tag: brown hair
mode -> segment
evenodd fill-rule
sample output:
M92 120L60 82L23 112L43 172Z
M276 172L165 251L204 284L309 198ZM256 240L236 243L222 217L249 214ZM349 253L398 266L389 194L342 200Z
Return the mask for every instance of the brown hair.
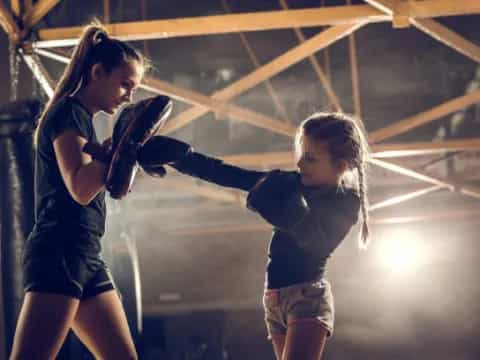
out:
M350 170L356 170L358 175L358 190L361 202L361 208L363 219L363 223L360 234L360 248L365 249L368 244L369 237L368 214L368 202L366 178L366 167L369 150L368 145L364 131L359 120L357 123L353 118L341 113L315 113L302 122L299 126L296 134L295 143L297 152L303 136L307 136L313 140L324 141L328 144L328 148L333 161L337 162L342 160L346 162Z
M85 27L82 35L77 45L74 49L71 60L65 69L56 87L53 95L46 105L44 110L40 118L36 133L37 137L46 114L54 103L65 96L73 94L81 87L88 84L89 80L91 67L95 64L100 63L108 74L115 68L126 62L133 60L138 62L144 65L144 57L135 49L125 42L115 39L109 37L107 31L98 21Z

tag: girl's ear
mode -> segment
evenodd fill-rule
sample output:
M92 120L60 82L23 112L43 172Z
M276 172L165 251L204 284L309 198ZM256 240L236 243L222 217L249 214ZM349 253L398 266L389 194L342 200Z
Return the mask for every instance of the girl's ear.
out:
M100 63L94 63L96 64L92 65L90 72L90 78L93 80L97 80L101 78L105 75L105 71L103 65Z

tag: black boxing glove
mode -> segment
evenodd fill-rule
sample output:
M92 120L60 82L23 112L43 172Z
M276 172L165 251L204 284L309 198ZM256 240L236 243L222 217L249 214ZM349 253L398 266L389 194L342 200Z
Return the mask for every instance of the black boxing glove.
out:
M310 211L310 209L301 191L301 182L298 173L278 170L274 170L260 180L250 191L247 197L247 207L256 212L272 225L281 229L290 230L297 224L301 222Z
M192 147L188 144L182 141L166 136L154 136L144 145L138 149L137 160L141 168L149 175L157 177L162 177L167 173L163 165L167 164L171 164L181 160L192 151Z

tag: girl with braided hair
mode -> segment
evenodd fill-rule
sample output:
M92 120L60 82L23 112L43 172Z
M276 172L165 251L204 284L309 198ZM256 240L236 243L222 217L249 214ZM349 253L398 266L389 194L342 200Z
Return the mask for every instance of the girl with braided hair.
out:
M131 100L132 92L140 83L144 70L144 59L138 52L126 43L109 37L105 29L98 25L92 25L85 28L70 63L66 68L50 101L42 114L36 135L35 174L35 224L24 248L23 265L25 297L19 317L10 359L55 359L70 328L98 359L136 359L137 355L125 314L108 267L102 259L100 240L104 234L106 213L105 198L105 180L109 165L93 159L81 150L87 142L98 143L92 121L95 114L101 111L113 115L121 104Z
M357 222L359 211L364 216L360 234L360 248L366 248L369 237L365 172L368 148L362 129L352 118L340 113L315 113L299 125L295 139L296 171L275 170L267 172L250 170L226 164L220 160L196 152L183 142L174 139L156 136L139 151L137 159L148 174L165 173L162 165L166 163L181 172L219 185L248 191L247 206L258 213L273 226L273 234L270 242L263 300L268 337L272 340L277 360L316 360L321 359L326 341L333 331L334 317L334 304L330 285L325 277L327 260ZM347 174L357 174L357 186L347 184Z

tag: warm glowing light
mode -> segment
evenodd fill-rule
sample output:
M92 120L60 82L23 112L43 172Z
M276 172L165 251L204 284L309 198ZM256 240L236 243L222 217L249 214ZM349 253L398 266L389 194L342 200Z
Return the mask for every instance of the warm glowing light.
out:
M405 231L393 232L390 237L383 239L379 245L379 253L380 259L383 265L395 273L408 273L418 268L419 265L425 261L426 252L424 250L420 240L413 233Z

